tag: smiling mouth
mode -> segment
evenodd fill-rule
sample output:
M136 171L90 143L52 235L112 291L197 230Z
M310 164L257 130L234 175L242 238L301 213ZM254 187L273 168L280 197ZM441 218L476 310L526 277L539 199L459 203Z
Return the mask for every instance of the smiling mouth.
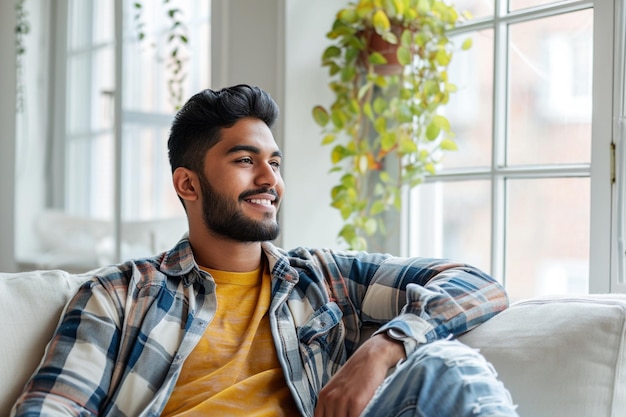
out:
M273 203L271 200L267 199L249 199L245 201L247 201L251 203L260 205L270 207L274 204Z

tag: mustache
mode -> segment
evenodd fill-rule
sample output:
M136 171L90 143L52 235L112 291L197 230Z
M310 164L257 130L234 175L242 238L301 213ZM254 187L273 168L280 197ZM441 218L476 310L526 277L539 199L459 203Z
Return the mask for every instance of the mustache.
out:
M279 201L280 199L277 192L273 189L265 188L261 188L254 190L250 190L242 192L239 196L239 200L241 201L251 196L257 195L260 194L269 194L275 197L276 201Z

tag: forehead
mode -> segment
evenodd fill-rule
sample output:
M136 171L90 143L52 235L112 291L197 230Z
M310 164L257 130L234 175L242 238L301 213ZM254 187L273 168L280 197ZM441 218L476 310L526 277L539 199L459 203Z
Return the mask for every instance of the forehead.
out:
M209 150L208 154L221 155L243 151L256 151L256 153L281 154L270 128L262 120L251 118L246 118L238 121L232 126L221 130L220 140Z

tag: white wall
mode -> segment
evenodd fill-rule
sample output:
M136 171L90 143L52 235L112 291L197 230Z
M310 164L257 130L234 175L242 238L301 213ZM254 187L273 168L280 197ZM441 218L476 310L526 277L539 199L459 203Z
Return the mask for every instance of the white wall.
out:
M337 210L330 207L330 190L337 180L337 173L332 176L327 172L331 169L330 155L331 147L321 145L321 129L313 121L311 110L316 105L329 105L332 98L328 83L327 69L321 67L321 55L330 42L325 36L332 26L336 12L345 1L331 0L318 0L312 1L290 0L287 4L286 22L285 103L283 107L285 168L284 174L286 179L287 194L282 211L284 247L289 248L294 246L337 247L337 234L341 227L341 218Z
M23 78L30 81L23 86L23 101L24 109L16 116L15 181L16 185L15 204L16 215L15 222L16 237L15 242L15 255L17 259L29 259L39 248L39 242L33 230L35 220L45 207L47 166L46 159L49 150L47 146L50 129L48 121L49 111L49 84L51 75L49 58L50 44L50 28L49 24L50 4L49 0L29 0L25 3L28 8L28 18L31 28L24 41L27 52L24 57L23 70Z

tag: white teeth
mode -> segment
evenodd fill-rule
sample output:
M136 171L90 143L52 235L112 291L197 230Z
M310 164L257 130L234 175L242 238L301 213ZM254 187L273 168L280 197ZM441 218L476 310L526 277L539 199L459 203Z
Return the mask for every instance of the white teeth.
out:
M258 204L266 206L271 206L271 201L268 199L251 199L250 202L256 204Z

